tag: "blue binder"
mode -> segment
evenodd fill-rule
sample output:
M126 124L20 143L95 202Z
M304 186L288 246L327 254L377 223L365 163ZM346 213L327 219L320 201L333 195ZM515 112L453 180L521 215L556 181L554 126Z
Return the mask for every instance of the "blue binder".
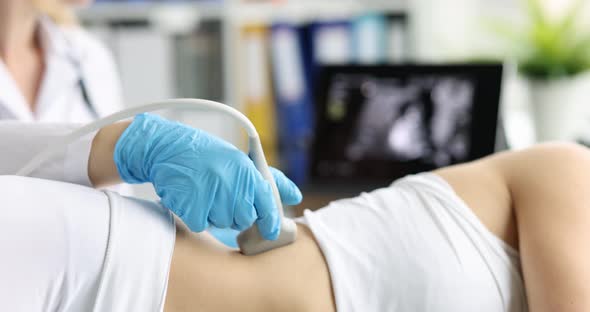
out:
M308 179L310 168L310 153L314 130L315 109L313 101L314 88L320 66L330 64L339 64L348 63L353 60L351 30L349 21L341 20L317 21L306 25L302 25L286 22L277 22L271 27L272 45L273 76L275 85L275 95L279 120L280 155L284 170L293 181L299 184L305 183Z
M313 132L313 107L312 98L302 43L302 31L300 26L289 23L275 23L271 28L271 54L275 95L277 108L279 137L279 147L282 166L288 176L297 184L306 183L309 169L309 152L311 136Z

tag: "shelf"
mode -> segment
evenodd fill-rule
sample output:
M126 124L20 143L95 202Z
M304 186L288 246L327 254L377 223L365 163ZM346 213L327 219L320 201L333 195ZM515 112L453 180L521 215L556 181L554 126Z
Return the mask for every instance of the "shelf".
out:
M317 20L340 18L347 18L351 16L367 12L403 13L407 11L406 0L396 0L367 3L361 1L345 0L329 1L309 1L300 0L284 3L247 3L224 1L200 1L159 3L155 2L105 2L97 3L87 8L78 11L81 20L87 23L103 23L137 21L151 21L166 14L171 16L193 14L200 20L220 20L226 17L238 22L257 22L268 23L278 20L301 22Z
M77 12L81 20L88 23L103 23L127 21L149 21L163 14L192 14L201 20L214 19L220 19L224 12L223 3L219 1L193 1L189 2L171 2L165 3L143 2L103 2L94 4Z
M229 6L227 14L234 20L240 22L248 22L271 23L275 21L307 22L311 21L337 19L346 19L359 14L370 12L382 12L387 14L396 13L406 13L407 7L405 0L392 0L384 2L368 4L363 1L350 0L346 1L342 0L330 1L309 1L299 0L282 3L242 3Z

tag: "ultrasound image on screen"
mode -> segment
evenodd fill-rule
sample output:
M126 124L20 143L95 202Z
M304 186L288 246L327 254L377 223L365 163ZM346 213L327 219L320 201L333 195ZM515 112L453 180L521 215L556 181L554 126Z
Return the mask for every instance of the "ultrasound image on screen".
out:
M365 159L393 159L401 161L419 160L437 167L448 165L468 158L469 152L471 113L474 90L474 84L469 79L453 76L433 76L410 78L404 81L397 79L341 74L335 76L328 94L327 117L334 121L341 119L348 110L356 110L352 106L359 105L358 118L355 123L344 152L347 159L354 161Z
M328 66L322 68L316 95L316 125L313 141L311 171L312 181L327 181L331 185L355 183L382 185L402 176L476 159L493 153L495 149L498 114L502 81L502 64L411 65L360 66L356 65Z
M381 76L359 73L341 73L330 75L319 114L313 171L316 177L371 178L379 178L388 179L410 173L428 170L470 160L472 156L473 132L473 111L477 88L477 81L468 75L456 74L436 74L424 73L413 75L408 73L397 76Z

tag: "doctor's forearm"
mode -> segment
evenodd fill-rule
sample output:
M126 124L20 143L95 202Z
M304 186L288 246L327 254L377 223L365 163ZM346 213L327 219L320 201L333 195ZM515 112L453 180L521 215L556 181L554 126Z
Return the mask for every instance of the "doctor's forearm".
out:
M88 175L94 187L102 187L122 182L116 167L113 157L115 146L119 138L124 131L129 126L130 122L121 122L107 126L99 131L93 139L88 165Z

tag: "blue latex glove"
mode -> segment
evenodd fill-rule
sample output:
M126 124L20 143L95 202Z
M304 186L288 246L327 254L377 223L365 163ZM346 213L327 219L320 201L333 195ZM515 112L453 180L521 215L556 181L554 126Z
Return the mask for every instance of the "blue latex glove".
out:
M226 246L233 248L238 248L237 237L238 236L240 232L237 231L232 229L227 228L223 229L215 227L212 227L208 228L208 233L212 235L213 237Z
M280 231L280 217L275 204L270 184L264 180L247 155L229 143L200 130L150 114L139 114L122 134L115 147L114 160L121 178L128 183L152 183L164 206L170 209L185 222L192 231L201 232L211 225L221 228L230 227L242 232L256 222L263 237L269 240L277 239ZM301 202L302 196L297 186L278 170L271 168L282 200L286 204L293 205Z

